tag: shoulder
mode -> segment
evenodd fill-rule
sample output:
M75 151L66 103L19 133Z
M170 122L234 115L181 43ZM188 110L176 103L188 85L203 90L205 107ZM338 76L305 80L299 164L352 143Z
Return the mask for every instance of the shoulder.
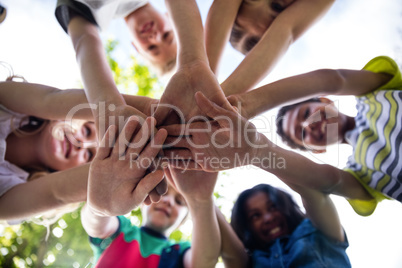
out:
M387 74L392 75L392 79L390 80L379 88L376 90L402 90L402 77L401 72L397 63L391 58L387 56L379 56L370 60L362 69L376 73L383 73Z

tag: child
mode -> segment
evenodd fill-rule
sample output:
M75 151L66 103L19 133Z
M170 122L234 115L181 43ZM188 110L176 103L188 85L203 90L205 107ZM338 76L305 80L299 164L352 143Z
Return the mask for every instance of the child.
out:
M68 32L68 26L72 18L77 15L85 19L102 30L106 29L112 19L117 18L124 18L128 28L132 35L133 39L132 43L141 56L154 67L157 72L162 75L174 69L176 61L176 51L177 49L174 34L168 18L155 9L147 0L133 0L127 1L123 0L113 1L67 0L59 0L55 11L56 17L64 31Z
M206 45L209 62L212 70L216 73L222 52L230 36L230 42L234 48L246 55L243 61L236 69L222 84L222 88L227 96L251 90L257 84L270 72L289 47L295 41L320 18L327 12L335 0L293 0L275 1L259 0L255 1L245 0L228 1L222 0L214 0L209 12L206 24Z
M25 219L68 204L86 201L89 164L82 165L92 160L96 152L96 132L94 124L87 120L93 120L91 109L79 109L74 114L73 120L74 124L71 124L71 117L65 121L67 115L72 109L81 105L88 107L86 98L83 90L63 90L36 84L7 81L0 83L1 117L1 143L0 200L0 220L12 220ZM125 96L128 103L136 106L144 111L149 109L150 104L154 101L143 97ZM146 198L147 192L140 187L138 196ZM158 178L153 177L149 182L159 182L162 177Z
M340 170L330 165L317 164L295 153L282 149L255 132L255 128L243 118L240 122L248 127L248 136L254 144L243 144L244 148L237 148L239 153L243 154L248 152L260 159L273 152L277 158L282 157L286 160L286 168L278 169L273 168L269 171L280 177L294 178L294 184L298 180L302 181L311 188L345 196L358 214L366 216L371 214L380 200L391 197L401 202L399 144L396 140L400 129L399 107L402 84L401 74L396 63L392 59L382 56L371 60L362 71L348 70L320 70L284 79L262 87L243 95L234 96L232 103L240 101L245 104L241 109L247 117L255 115L291 100L315 96L320 94L343 95L358 95L358 116L354 119L339 113L334 107L318 102L308 102L284 111L278 121L279 132L285 134L289 140L298 145L313 149L317 152L322 151L328 143L348 141L354 148L354 155L350 158L346 170ZM206 114L214 118L223 113L233 120L238 117L214 105L208 105L208 101L202 98L202 105ZM186 142L177 143L177 146L191 148L191 155L200 152L206 155L217 155L210 149L195 149ZM202 135L210 137L208 133L191 133L192 141L199 140ZM168 133L178 134L179 126L168 129ZM269 149L260 149L253 145L270 144ZM225 148L219 154L232 158L226 153L230 150ZM220 118L218 128L225 127ZM332 124L338 128L328 127ZM207 164L203 163L204 167L208 168Z
M100 213L100 208L94 210L88 203L81 211L81 219L84 228L91 237L90 241L95 253L95 259L98 267L108 267L112 266L125 267L135 266L142 267L213 267L219 255L220 243L209 243L213 239L219 236L219 228L213 205L212 195L218 174L191 171L184 173L165 167L165 173L171 183L168 189L167 194L161 197L161 201L142 208L144 219L143 227L139 228L130 224L129 220L122 216L114 217ZM90 170L95 172L99 166L117 175L112 180L119 182L120 176L124 172L118 164L123 160L118 155L119 145L117 141L112 149L102 146L99 150L92 164L94 168ZM166 236L183 222L189 209L192 216L194 225L193 236L194 247L189 249L189 242L176 242L167 240ZM127 195L124 184L123 187L111 188L119 198L111 199L112 207L127 207L126 203L132 203L132 199L137 198L135 194ZM112 126L106 133L102 143L106 143L115 132ZM89 189L94 195L106 189L98 187L92 190L94 184L90 184ZM110 175L99 172L96 177L110 178ZM128 147L124 156L133 153L133 149ZM149 147L143 151L156 149ZM140 183L146 183L147 179L143 179ZM154 139L158 141L157 134ZM179 193L178 188L183 194Z
M347 237L342 227L335 207L328 194L300 186L290 186L301 195L306 213L303 213L288 193L266 184L260 184L241 193L233 207L231 220L231 224L237 235L242 241L251 256L249 266L254 267L352 267L345 251L348 246ZM242 250L238 254L244 254Z

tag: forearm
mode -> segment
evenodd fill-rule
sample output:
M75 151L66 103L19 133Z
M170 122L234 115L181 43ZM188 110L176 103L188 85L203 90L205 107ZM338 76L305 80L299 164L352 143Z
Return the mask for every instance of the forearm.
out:
M235 268L238 267L240 268L247 267L248 261L248 257L244 246L230 225L226 220L224 216L216 206L215 208L216 214L218 221L221 237L222 244L221 247L221 256L225 267L231 267Z
M0 211L1 219L6 220L28 218L38 215L50 210L62 207L67 204L81 202L86 200L87 190L88 164L65 171L48 174L29 182L20 184L12 188L3 195L0 199Z
M193 225L192 240L191 263L190 267L214 267L218 260L220 253L221 245L220 232L213 202L212 197L207 201L202 202L186 198L192 218Z
M238 11L241 4L242 0L214 0L209 10L205 25L205 37L206 51L210 66L212 71L216 74L221 57L226 44L228 42L232 26L233 25Z
M231 75L226 79L222 85L226 95L236 94L250 90L266 76L270 73L276 64L286 52L291 44L293 43L319 19L326 13L333 4L334 0L297 0L289 6L277 16L254 48L250 51L242 62Z
M295 152L283 149L271 143L268 147L259 150L258 155L259 162L254 163L254 165L279 177L286 183L297 185L324 193L329 194L334 194L346 197L346 198L366 200L373 199L362 186L352 175L347 172L328 164L318 164ZM266 163L272 163L269 165Z
M201 17L195 0L165 0L168 11L173 22L178 44L178 64L179 68L184 65L198 60L207 61L204 42L203 29Z
M117 106L125 104L116 86L109 66L106 57L100 37L96 26L87 21L83 17L75 16L68 25L68 31L73 43L76 54L77 62L80 68L86 94L90 103L97 104L100 102L112 103Z
M43 85L30 83L10 82L2 82L0 85L0 101L4 106L13 111L24 114L52 120L64 120L69 113L76 107L76 112L72 113L73 118L87 120L93 120L92 112L87 106L87 100L84 91L79 89L72 89L60 90L60 89Z
M82 225L85 230L89 236L104 239L113 235L117 230L119 226L119 222L117 217L100 216L93 213L86 203L81 211L81 219Z

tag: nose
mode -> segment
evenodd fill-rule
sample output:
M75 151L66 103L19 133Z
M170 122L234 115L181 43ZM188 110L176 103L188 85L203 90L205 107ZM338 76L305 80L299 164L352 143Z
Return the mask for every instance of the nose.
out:
M159 31L155 29L155 30L152 31L148 36L148 40L152 42L152 41L158 43L161 41L161 33L159 33Z
M270 223L274 221L275 219L274 215L272 214L274 213L265 213L263 217L264 223Z
M169 206L172 206L174 201L172 196L171 196L167 194L163 195L161 198L161 202Z

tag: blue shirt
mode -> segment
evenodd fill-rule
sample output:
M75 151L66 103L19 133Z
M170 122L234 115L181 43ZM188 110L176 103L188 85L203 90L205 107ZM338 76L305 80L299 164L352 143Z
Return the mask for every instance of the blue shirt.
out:
M252 267L259 268L273 267L277 268L294 267L301 268L334 267L338 268L351 267L349 259L345 251L348 246L348 242L346 236L344 242L339 242L329 238L313 226L309 219L304 219L290 235L276 239L266 251L260 250L253 251L252 256Z

